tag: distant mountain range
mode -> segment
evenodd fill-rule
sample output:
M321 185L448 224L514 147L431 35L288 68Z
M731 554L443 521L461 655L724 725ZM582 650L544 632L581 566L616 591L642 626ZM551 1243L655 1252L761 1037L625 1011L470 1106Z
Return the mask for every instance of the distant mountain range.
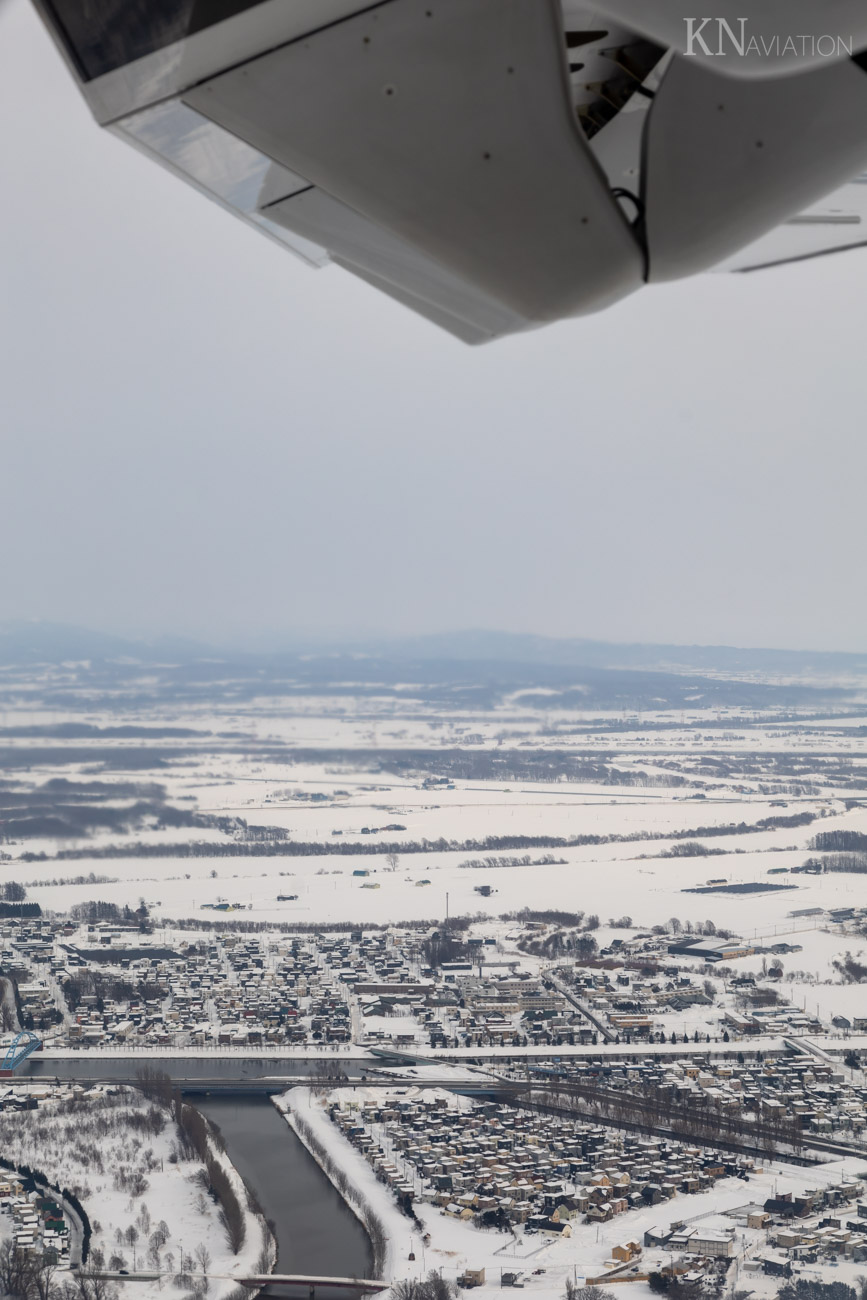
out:
M466 661L483 660L543 664L571 667L670 670L674 668L694 672L756 673L763 676L862 673L867 671L867 653L738 648L726 646L688 646L668 644L619 643L577 638L560 639L535 635L480 631L467 631L405 639L391 643L392 653L398 647L410 658L447 658Z
M817 677L867 675L867 653L631 643L627 644L576 638L556 638L526 634L473 630L408 637L353 638L342 641L304 637L257 638L253 646L216 646L186 638L131 639L71 625L43 622L0 623L0 665L15 666L89 661L136 661L142 663L190 663L209 658L240 665L258 661L272 665L301 655L334 659L360 656L396 663L453 663L576 669L621 669L737 675L753 674L766 680L776 676Z
M45 676L38 696L44 708L61 710L169 707L209 701L279 699L319 695L405 700L410 696L435 710L488 710L504 706L541 710L642 711L748 709L860 711L867 686L867 655L660 645L623 645L598 641L472 631L461 633L338 643L307 640L248 648L216 647L186 639L136 640L59 624L0 624L0 693L10 698L32 698L33 681Z
M0 623L0 665L61 664L65 662L100 661L129 659L143 662L160 661L169 658L177 661L190 660L215 653L213 647L182 638L159 638L152 641L126 638L68 624L35 621Z

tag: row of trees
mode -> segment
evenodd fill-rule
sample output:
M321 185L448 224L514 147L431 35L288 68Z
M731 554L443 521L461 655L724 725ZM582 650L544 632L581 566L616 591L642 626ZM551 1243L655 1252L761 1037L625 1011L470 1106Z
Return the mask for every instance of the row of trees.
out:
M436 1270L431 1270L425 1280L408 1280L395 1283L391 1289L392 1300L453 1300L459 1294L456 1284L445 1279Z
M99 922L106 922L110 924L140 925L143 919L147 920L147 910L142 901L135 911L128 906L121 907L113 903L102 900L88 900L70 907L69 918L78 923L95 924Z
M566 865L566 861L561 858L556 858L549 853L533 859L528 853L523 855L492 855L482 858L471 858L459 864L459 869L502 869L531 866Z
M387 1236L384 1224L356 1187L349 1180L345 1171L316 1136L308 1122L294 1114L293 1121L295 1129L307 1148L346 1202L354 1206L370 1240L372 1255L372 1269L375 1276L382 1271L385 1265L387 1249ZM417 1300L438 1300L438 1297L418 1297Z
M597 956L598 944L594 936L586 931L580 932L565 930L555 930L548 934L535 937L528 937L519 941L518 945L521 950L534 955L549 959L556 959L560 957L570 957L579 962L591 960Z
M779 1290L776 1300L867 1300L867 1277L862 1275L855 1279L855 1285L851 1286L841 1282L826 1282L805 1278L801 1278L793 1282L786 1282Z
M827 853L820 857L808 857L803 864L803 871L820 873L829 872L863 874L867 873L867 852L839 852Z
M205 1186L220 1208L219 1218L231 1250L238 1255L246 1240L246 1215L231 1178L217 1155L223 1146L219 1133L198 1110L184 1102L180 1090L175 1088L168 1073L144 1066L137 1071L137 1083L144 1095L169 1111L177 1126L177 1159L183 1160L197 1159L202 1162Z
M35 902L16 902L0 901L0 918L17 919L40 917L42 913L40 905Z
M831 831L820 832L811 839L809 847L814 850L822 852L867 852L867 834L851 830L839 829Z
M136 1000L161 1000L167 996L168 990L160 984L146 980L134 984L121 976L92 970L88 967L79 967L62 985L64 996L70 1011L75 1013L85 997L94 997L96 1010L103 1012L106 1001L126 1003Z

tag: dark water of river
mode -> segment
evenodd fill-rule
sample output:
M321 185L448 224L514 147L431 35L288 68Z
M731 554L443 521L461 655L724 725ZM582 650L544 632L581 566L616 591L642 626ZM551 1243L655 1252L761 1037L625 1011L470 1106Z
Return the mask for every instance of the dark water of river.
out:
M372 1265L370 1245L363 1227L281 1115L267 1097L196 1097L190 1100L221 1130L229 1157L257 1197L267 1218L272 1221L278 1245L277 1272L320 1276L369 1277Z

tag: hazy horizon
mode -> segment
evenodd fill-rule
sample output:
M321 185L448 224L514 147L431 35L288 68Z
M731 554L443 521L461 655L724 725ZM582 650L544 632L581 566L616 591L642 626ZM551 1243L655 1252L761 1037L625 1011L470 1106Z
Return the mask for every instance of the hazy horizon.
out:
M29 645L62 655L70 652L121 654L124 647L162 648L191 656L206 655L316 656L369 654L402 659L416 655L453 661L464 657L516 663L525 658L531 662L599 666L623 653L629 661L651 663L655 652L684 652L685 662L693 654L710 666L717 654L720 668L732 656L742 655L756 664L779 657L781 661L806 662L811 658L867 665L867 652L815 645L802 647L608 639L587 635L551 637L528 630L515 631L504 628L466 627L397 634L375 629L335 632L301 628L278 631L261 628L252 633L224 628L213 637L188 636L173 630L130 630L41 619L0 620L0 663L11 648L17 650Z

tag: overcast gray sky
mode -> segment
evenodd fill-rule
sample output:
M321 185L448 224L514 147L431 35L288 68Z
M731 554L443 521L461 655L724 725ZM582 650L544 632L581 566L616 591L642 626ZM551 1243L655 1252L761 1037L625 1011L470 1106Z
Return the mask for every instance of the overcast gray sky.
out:
M335 268L313 272L96 127L42 27L24 0L0 5L0 203L3 563L0 567L0 619L43 617L127 633L177 632L223 638L275 630L420 632L478 627L605 638L865 650L865 341L867 337L867 250L762 275L707 277L638 294L610 312L477 349L467 349Z

